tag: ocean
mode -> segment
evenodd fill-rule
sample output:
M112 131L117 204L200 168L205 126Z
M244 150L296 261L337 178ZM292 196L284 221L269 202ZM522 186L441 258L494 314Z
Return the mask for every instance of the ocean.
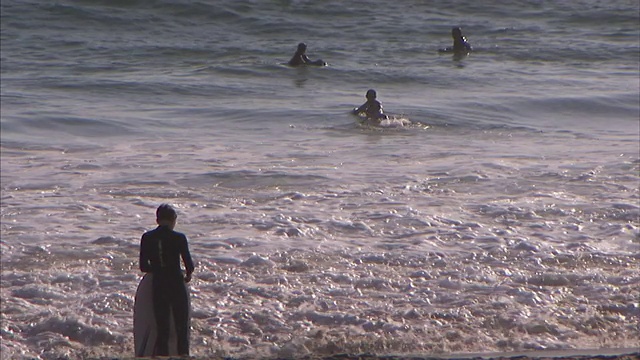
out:
M624 348L640 348L640 5L637 0L515 1L376 1L230 0L208 1L158 0L2 0L1 8L1 359L73 359L133 357L133 307L136 288L142 276L138 266L140 235L155 227L155 208L162 203L174 204L179 214L176 230L186 233L197 268L191 285L191 355L196 357L283 358L340 353L412 354L438 355L503 351ZM350 111L364 102L367 89L375 89L387 113L409 122L373 126L360 124ZM475 50L463 58L437 52L452 43L451 28L459 26ZM329 66L292 68L286 65L300 42L306 42L310 59L323 59Z

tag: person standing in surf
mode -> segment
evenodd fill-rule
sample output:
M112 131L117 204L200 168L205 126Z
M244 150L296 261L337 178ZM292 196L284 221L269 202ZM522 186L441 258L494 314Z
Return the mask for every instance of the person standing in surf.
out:
M288 63L289 66L295 67L301 65L307 65L324 66L328 65L323 60L319 59L315 61L311 61L306 54L307 45L304 43L299 43L297 49L295 53Z
M367 119L378 121L388 119L388 116L384 114L382 106L380 102L376 100L377 94L374 89L369 89L365 96L367 100L364 104L357 108L353 109L353 114L357 115L362 114L366 115Z
M169 356L170 314L172 313L177 336L177 347L179 355L189 355L189 301L185 283L190 282L194 269L194 265L189 251L187 238L184 234L174 231L177 219L177 213L171 205L163 204L157 208L156 215L157 228L142 234L140 249L140 271L153 274L153 305L157 328L157 339L154 350L154 356ZM184 262L185 274L181 271L180 258Z
M453 27L451 32L453 40L453 46L438 50L441 52L451 52L457 55L465 55L469 54L472 50L472 48L465 37L462 33L461 28L457 27Z

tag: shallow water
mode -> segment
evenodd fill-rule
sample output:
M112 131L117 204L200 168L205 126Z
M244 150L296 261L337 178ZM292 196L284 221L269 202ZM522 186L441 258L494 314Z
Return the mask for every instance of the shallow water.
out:
M640 31L637 1L551 3L539 2L453 2L446 6L407 1L382 6L373 2L249 2L187 3L172 1L73 1L51 4L12 0L2 2L1 145L2 359L132 356L132 301L140 275L137 262L140 235L154 226L154 210L162 201L179 208L178 230L187 234L198 267L191 286L193 311L191 353L196 356L279 357L348 352L445 354L449 353L638 346L640 263L640 176L638 56ZM387 113L412 121L410 125L384 128L359 125L348 111L361 104L367 89L375 87ZM461 26L476 51L461 60L437 54L437 48L449 45L451 26ZM308 56L327 60L329 67L293 69L283 65L301 40L308 43Z

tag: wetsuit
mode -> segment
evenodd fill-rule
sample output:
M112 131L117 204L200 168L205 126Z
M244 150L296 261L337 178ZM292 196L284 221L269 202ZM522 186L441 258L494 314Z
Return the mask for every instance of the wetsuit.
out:
M311 61L305 54L306 50L306 44L300 43L295 53L288 63L289 66L295 67L301 65L306 65L325 66L327 65L323 60L319 59L315 61Z
M168 355L168 342L170 327L170 313L173 313L178 340L177 345L179 355L189 355L188 324L188 295L184 284L185 279L180 267L180 257L184 262L187 274L192 274L194 267L188 247L187 239L184 234L177 232L166 226L160 226L155 229L147 232L142 236L140 250L140 271L153 273L153 304L157 327L157 339L154 355Z
M457 38L454 38L453 52L458 54L462 54L469 53L472 49L471 45L469 44L464 36L461 36Z
M356 114L365 113L367 118L376 120L387 119L387 116L383 112L382 106L380 102L374 99L370 99L361 106L354 111Z
M291 66L297 66L311 63L311 61L304 53L300 53L298 50L293 56L289 62L288 64Z
M460 28L457 27L452 29L453 46L438 50L442 53L452 52L456 55L465 55L472 51L472 48L463 34Z

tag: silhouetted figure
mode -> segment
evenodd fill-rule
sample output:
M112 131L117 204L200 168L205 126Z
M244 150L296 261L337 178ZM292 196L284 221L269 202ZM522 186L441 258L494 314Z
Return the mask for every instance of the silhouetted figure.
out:
M465 55L471 52L472 48L465 37L464 37L460 28L455 26L452 30L453 46L441 49L439 49L439 52L444 53L452 53L456 55Z
M357 108L353 109L352 113L356 115L364 114L367 118L367 119L379 121L381 120L388 119L388 116L384 114L382 106L380 102L376 100L377 94L375 90L369 89L365 95L367 100L364 104Z
M299 43L296 52L288 63L288 65L295 67L297 66L304 65L325 66L328 64L321 59L315 60L317 61L312 61L307 57L306 52L307 47L305 43Z
M189 307L188 296L184 282L190 282L194 266L189 250L186 236L173 230L177 219L177 212L169 204L161 204L156 211L156 221L159 227L143 234L140 247L140 271L153 274L153 307L157 328L157 338L153 356L169 356L170 315L172 312L177 336L177 347L179 355L189 355ZM186 274L182 273L180 262L181 258L184 263Z

